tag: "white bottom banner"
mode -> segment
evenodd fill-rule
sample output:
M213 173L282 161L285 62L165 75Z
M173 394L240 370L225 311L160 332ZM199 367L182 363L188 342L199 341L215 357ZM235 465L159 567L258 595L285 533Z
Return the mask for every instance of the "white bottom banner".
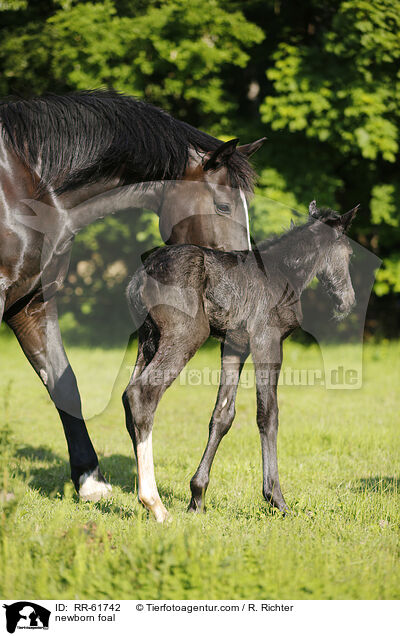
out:
M76 601L16 600L2 602L1 633L18 634L19 630L42 630L54 634L70 633L72 628L74 634L132 634L150 630L156 632L174 631L174 635L204 636L205 630L222 632L232 627L236 630L248 630L254 627L269 630L280 630L273 633L286 634L297 634L333 636L358 633L366 636L393 631L399 616L399 601L266 601L255 600L217 601L213 600L191 601L153 601L149 600L99 601Z

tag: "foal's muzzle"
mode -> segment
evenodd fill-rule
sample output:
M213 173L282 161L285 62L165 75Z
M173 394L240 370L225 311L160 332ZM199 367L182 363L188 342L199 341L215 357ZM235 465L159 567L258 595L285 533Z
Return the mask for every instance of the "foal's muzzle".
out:
M354 291L344 298L337 299L335 303L335 312L339 318L343 318L349 314L355 306L356 302Z

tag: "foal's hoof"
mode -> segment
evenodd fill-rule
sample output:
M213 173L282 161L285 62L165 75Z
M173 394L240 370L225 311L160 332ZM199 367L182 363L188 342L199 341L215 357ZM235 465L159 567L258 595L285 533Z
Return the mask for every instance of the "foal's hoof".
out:
M164 511L157 513L154 514L156 522L162 524L167 524L171 522L172 521L172 517L168 511L164 509Z
M271 509L276 515L276 513L280 513L282 517L283 518L288 517L292 515L292 511L288 508L286 504L275 505L271 504Z
M145 506L152 514L157 523L161 524L170 522L172 518L170 514L165 507L161 501L162 500L158 500L155 504Z
M197 513L197 514L206 512L206 508L204 504L198 504L192 499L187 509L187 512L193 513Z
M79 479L79 497L84 501L89 501L96 502L103 498L107 498L111 494L112 488L110 484L106 480L101 473L98 465L94 470L83 474Z

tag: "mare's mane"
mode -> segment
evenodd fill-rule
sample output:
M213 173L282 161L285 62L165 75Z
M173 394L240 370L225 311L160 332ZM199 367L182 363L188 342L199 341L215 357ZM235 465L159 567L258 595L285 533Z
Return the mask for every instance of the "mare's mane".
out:
M120 178L121 185L140 182L179 179L184 175L188 162L190 149L206 152L215 150L223 142L181 121L153 105L113 91L94 90L78 92L61 96L51 94L27 100L19 99L0 100L0 134L32 173L36 172L40 177L38 192L51 187L59 194L105 179ZM245 156L237 151L227 161L230 185L252 192L254 174Z

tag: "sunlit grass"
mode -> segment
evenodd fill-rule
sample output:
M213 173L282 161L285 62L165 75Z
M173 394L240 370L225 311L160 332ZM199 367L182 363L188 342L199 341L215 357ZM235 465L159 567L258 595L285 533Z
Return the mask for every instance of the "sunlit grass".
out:
M190 362L191 371L210 369L202 384L196 385L196 374L179 379L165 395L157 413L154 435L155 464L160 493L173 518L168 525L158 526L138 504L135 492L135 470L130 440L125 428L120 397L135 356L118 350L71 349L70 357L77 375L88 417L90 433L101 459L101 466L113 485L113 498L100 504L79 503L70 486L66 447L62 429L49 398L16 344L4 336L0 342L2 371L0 377L1 431L0 592L3 598L270 598L397 598L400 591L399 564L399 372L400 344L365 345L363 387L358 390L327 390L321 386L280 386L279 460L282 488L292 513L288 518L270 512L261 495L261 458L255 416L255 399L250 370L239 392L235 425L221 444L212 472L205 515L188 515L189 483L204 448L217 387L204 382L219 365L219 349L207 346ZM287 342L284 365L294 369L321 369L320 349ZM350 366L357 353L351 346L326 350L329 360Z

